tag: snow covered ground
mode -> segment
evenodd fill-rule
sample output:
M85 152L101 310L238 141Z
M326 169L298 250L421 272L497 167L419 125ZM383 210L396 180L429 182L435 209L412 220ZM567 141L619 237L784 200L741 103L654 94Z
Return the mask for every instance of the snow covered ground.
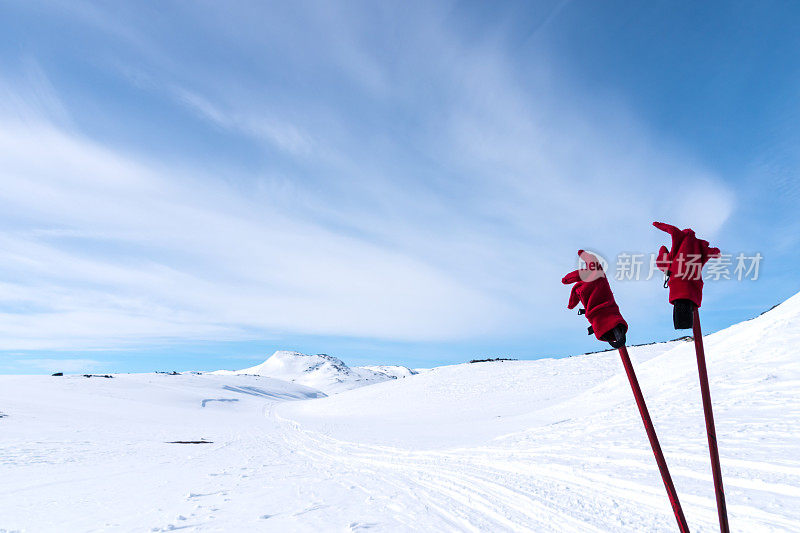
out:
M73 376L0 376L0 466L0 531L360 531L673 531L677 528L616 351L568 358L454 365L327 395L288 372L282 379L233 373L116 375L112 378ZM800 294L766 314L705 338L730 521L734 531L799 531L800 524ZM634 348L630 351L692 531L718 531L693 344L677 341ZM205 444L177 444L172 441L201 441ZM303 363L284 355L287 365Z

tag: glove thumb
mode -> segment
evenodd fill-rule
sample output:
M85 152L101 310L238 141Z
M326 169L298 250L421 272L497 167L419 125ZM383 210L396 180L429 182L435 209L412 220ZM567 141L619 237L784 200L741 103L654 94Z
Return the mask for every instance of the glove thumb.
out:
M666 272L669 267L671 262L671 258L668 249L662 245L659 251L656 261L656 265L661 271Z
M576 283L572 288L570 295L568 304L567 308L572 309L579 303L580 299L578 292L579 287L583 285L580 283Z

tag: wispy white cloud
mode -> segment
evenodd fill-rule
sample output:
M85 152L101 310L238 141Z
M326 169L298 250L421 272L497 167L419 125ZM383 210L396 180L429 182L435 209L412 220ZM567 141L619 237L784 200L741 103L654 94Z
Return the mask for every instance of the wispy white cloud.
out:
M14 98L0 117L0 165L4 173L0 199L0 272L0 349L112 347L171 339L243 339L279 332L416 340L447 340L551 329L565 296L559 282L579 246L606 252L657 247L649 222L662 217L712 235L729 216L735 201L727 185L680 149L662 142L618 101L570 91L545 55L530 59L539 69L523 78L500 41L467 39L450 26L447 8L420 5L421 13L344 13L329 5L324 15L280 9L269 20L255 26L249 11L214 8L187 14L209 40L222 40L230 50L263 56L267 72L193 62L166 37L129 26L125 43L141 44L138 84L223 131L280 149L288 164L273 158L252 174L230 169L223 178L185 154L167 161L109 145L56 118L51 109L67 109L41 70L27 82L48 94L46 107L30 102L18 79L6 82ZM395 21L391 35L375 31L367 22ZM297 42L298 28L314 32L315 40ZM279 80L292 76L302 79L285 89ZM94 9L90 20L102 27L103 15Z
M226 129L240 132L271 144L294 155L302 155L309 154L313 148L313 142L312 137L290 123L286 123L274 118L259 116L254 116L252 111L243 113L224 111L199 95L183 89L175 89L177 98L202 117Z
M504 305L414 258L381 246L341 235L314 224L263 197L249 199L221 183L186 176L185 169L155 169L46 123L3 121L0 137L0 160L7 173L0 200L7 212L25 213L23 228L3 231L0 264L8 281L0 287L0 301L16 310L4 313L0 325L3 349L30 349L108 346L173 338L217 339L248 338L269 331L281 331L403 338L446 338L472 331L478 315L492 309L499 319L507 312Z

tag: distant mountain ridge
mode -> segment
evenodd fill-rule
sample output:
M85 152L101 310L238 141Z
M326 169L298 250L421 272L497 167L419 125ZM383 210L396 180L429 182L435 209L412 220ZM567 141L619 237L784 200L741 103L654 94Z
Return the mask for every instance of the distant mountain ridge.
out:
M235 371L220 370L214 374L245 374L269 377L300 384L317 389L327 394L334 393L388 380L408 377L418 372L403 366L381 366L349 367L339 358L325 354L304 354L299 352L279 350L259 365Z

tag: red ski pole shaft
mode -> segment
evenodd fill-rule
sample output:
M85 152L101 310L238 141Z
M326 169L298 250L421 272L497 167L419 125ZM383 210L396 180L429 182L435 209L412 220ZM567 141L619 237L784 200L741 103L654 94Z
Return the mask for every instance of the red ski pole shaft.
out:
M637 379L626 347L623 345L619 350L623 365L630 383L636 403L643 421L650 444L653 452L674 513L681 533L688 533L689 529L662 451L642 393Z
M711 462L720 529L721 533L729 533L729 528L725 498L716 435L707 371L698 309L695 307L693 313L693 334L696 352L699 377L706 427L709 450Z

